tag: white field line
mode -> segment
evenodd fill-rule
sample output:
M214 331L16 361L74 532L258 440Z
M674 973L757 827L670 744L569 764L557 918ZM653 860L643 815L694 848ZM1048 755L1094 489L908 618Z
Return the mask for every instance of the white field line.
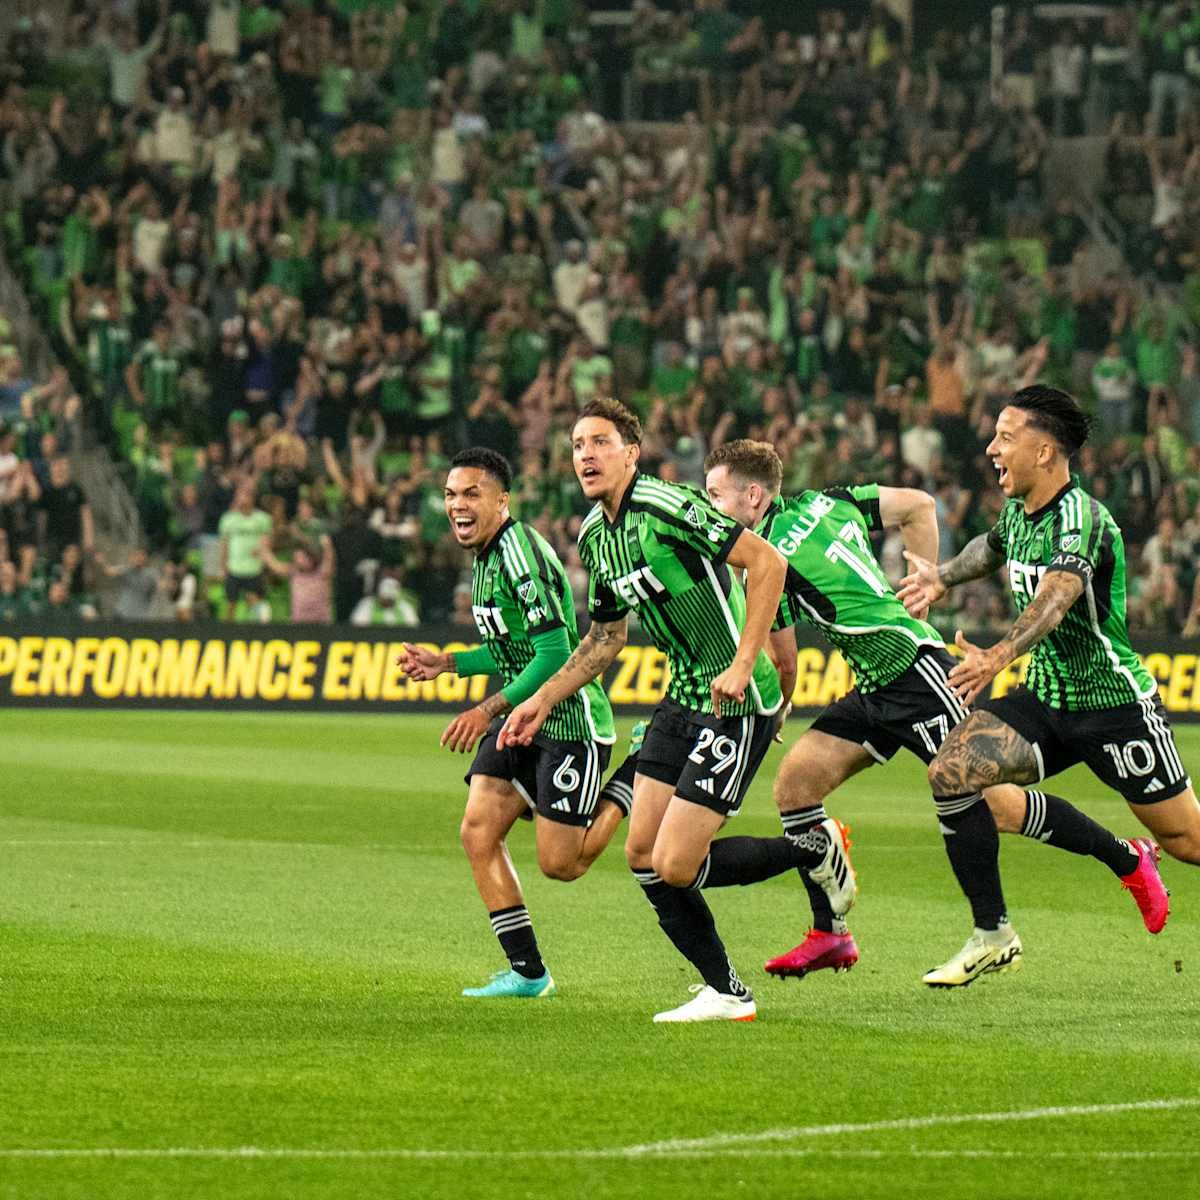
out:
M510 1160L523 1158L581 1160L710 1157L791 1156L865 1158L901 1157L926 1158L1022 1157L1024 1152L1001 1150L924 1150L916 1148L890 1150L830 1148L770 1148L760 1145L766 1142L933 1128L966 1124L1045 1120L1136 1112L1166 1111L1200 1106L1200 1098L1183 1097L1108 1104L1058 1106L1016 1111L966 1114L943 1114L868 1122L804 1126L741 1134L719 1134L705 1138L681 1139L603 1148L494 1150L472 1149L254 1147L92 1147L0 1148L0 1159L246 1159L350 1160ZM1030 1158L1099 1159L1200 1158L1200 1151L1087 1151L1029 1152Z

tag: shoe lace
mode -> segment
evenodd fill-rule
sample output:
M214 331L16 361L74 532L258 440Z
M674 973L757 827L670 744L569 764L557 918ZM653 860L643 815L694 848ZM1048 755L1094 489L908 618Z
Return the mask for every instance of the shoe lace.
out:
M689 985L688 991L691 995L696 995L705 990L708 985L703 983Z

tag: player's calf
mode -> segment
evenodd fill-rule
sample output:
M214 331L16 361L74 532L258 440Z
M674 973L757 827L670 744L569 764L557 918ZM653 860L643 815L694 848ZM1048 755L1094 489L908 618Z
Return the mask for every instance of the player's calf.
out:
M1160 847L1173 858L1192 865L1200 865L1200 807L1194 789L1190 787L1170 798L1151 804L1130 805L1141 821L1153 834Z

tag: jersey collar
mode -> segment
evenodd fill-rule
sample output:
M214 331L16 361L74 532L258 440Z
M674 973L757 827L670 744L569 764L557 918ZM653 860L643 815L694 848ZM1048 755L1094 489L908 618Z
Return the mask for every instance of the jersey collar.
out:
M632 501L633 494L637 483L643 473L636 469L624 494L615 516L611 522L605 517L605 523L610 530L619 526L622 522Z
M1033 512L1024 514L1025 520L1031 523L1037 523L1045 514L1058 505L1062 498L1076 486L1074 479L1070 479L1066 485L1061 489L1045 504Z
M514 524L514 520L510 516L501 525L496 532L491 540L478 552L478 559L484 559L495 550L501 538L508 528Z

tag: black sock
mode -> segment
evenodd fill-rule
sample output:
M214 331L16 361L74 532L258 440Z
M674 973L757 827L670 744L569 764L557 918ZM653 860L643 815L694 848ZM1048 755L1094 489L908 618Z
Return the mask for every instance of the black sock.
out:
M734 836L719 839L711 843L710 850L691 885L692 888L718 887L753 884L776 876L798 866L798 856L804 854L811 856L810 852L800 851L789 837L765 838Z
M489 918L494 932L513 970L524 977L535 979L542 976L546 969L542 960L527 909L523 904L489 912Z
M957 879L971 906L976 928L994 931L1007 918L999 871L999 838L993 815L979 792L963 796L943 796L934 798L948 856Z
M1031 789L1026 792L1026 815L1020 831L1021 835L1079 855L1091 856L1104 863L1118 876L1125 876L1137 868L1139 858L1128 844L1060 797Z
M720 993L741 996L750 994L730 962L722 941L717 933L711 912L699 892L688 888L676 888L665 884L653 870L635 870L634 875L656 912L660 926L679 952L694 966L706 983Z
M798 873L806 889L813 915L813 928L819 931L843 934L848 933L848 926L844 919L835 916L825 891L811 879L807 871L798 868ZM780 813L785 834L796 834L807 831L828 818L823 804L813 807Z

